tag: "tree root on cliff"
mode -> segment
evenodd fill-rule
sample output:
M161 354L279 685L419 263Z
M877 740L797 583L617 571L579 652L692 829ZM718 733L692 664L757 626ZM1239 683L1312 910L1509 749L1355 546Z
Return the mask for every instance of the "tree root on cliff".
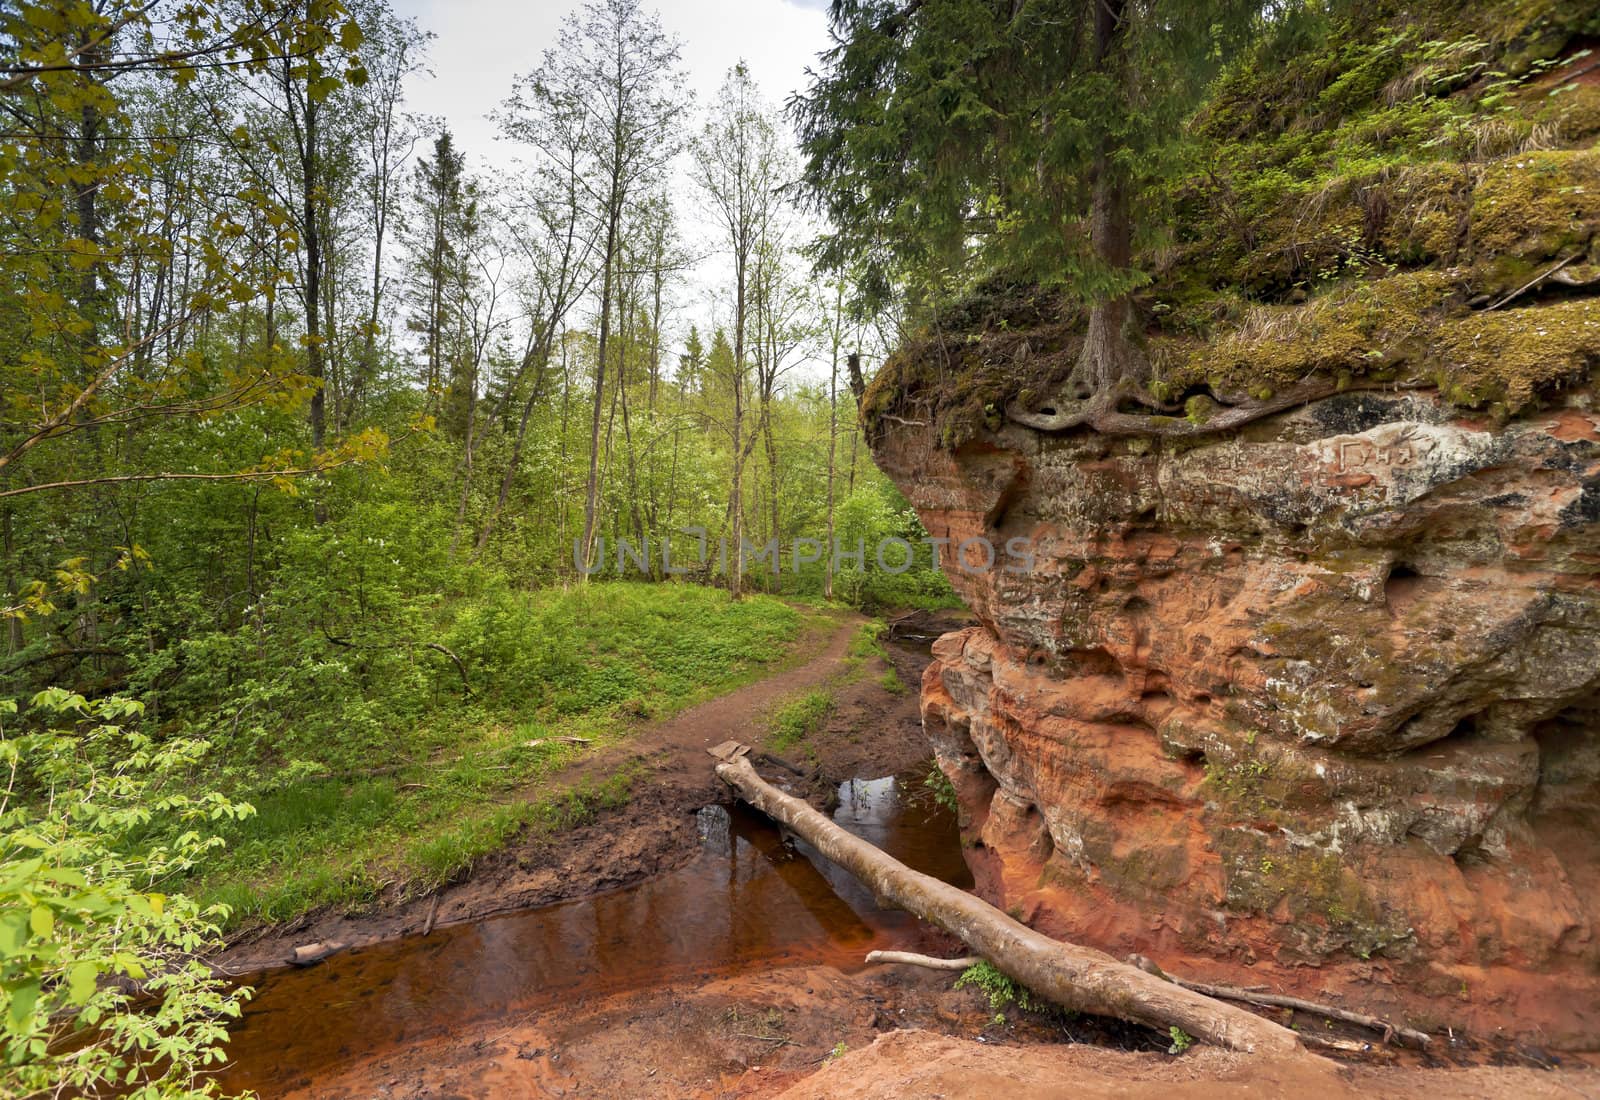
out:
M1275 994L1183 979L1164 971L1149 959L1139 955L1129 956L1128 962L1141 970L1185 988L1217 999L1238 1001L1265 1007L1285 1008L1348 1023L1381 1033L1385 1042L1402 1041L1424 1050L1432 1041L1432 1036L1370 1015L1285 995Z
M1201 420L1182 415L1182 407L1162 405L1154 401L1135 383L1124 381L1101 390L1082 400L1060 400L1036 411L1028 409L1018 400L1013 400L1004 407L1008 420L1040 431L1057 432L1085 426L1107 435L1195 436L1239 428L1261 418L1331 396L1342 389L1336 380L1315 378L1263 399L1237 395L1219 395L1220 407ZM1121 411L1130 400L1157 410L1151 414Z
M827 858L856 877L878 896L952 933L1004 973L1046 999L1076 1011L1111 1016L1166 1030L1174 1026L1201 1040L1239 1051L1307 1056L1300 1035L1233 1005L1191 991L1092 949L1048 938L967 892L905 866L865 840L851 834L804 801L782 793L762 779L744 755L749 749L730 741L709 751L720 761L715 772L746 802L791 829Z

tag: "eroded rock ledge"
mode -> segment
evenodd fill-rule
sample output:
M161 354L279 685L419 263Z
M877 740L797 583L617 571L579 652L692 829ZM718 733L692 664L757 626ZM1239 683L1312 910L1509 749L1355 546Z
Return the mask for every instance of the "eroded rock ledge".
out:
M1347 999L1425 1027L1518 1035L1548 1047L1600 1047L1600 416L1589 390L1556 408L1500 428L1470 419L1428 395L1339 395L1226 436L1183 441L1041 433L1013 424L947 451L935 425L894 424L877 439L877 457L938 538L1031 539L1036 561L1032 573L947 571L983 625L941 638L922 686L924 723L961 798L982 893L1043 929L1117 953L1143 952L1178 972Z

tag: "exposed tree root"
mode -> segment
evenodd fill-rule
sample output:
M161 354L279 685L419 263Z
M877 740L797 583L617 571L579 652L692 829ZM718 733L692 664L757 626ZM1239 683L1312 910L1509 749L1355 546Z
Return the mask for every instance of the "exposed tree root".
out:
M1204 435L1239 428L1254 421L1341 392L1337 381L1320 379L1296 385L1265 399L1244 398L1222 405L1203 419L1186 418L1178 406L1167 407L1167 411L1148 414L1121 411L1123 405L1131 401L1151 405L1147 395L1136 385L1125 382L1104 389L1082 401L1062 401L1063 408L1048 406L1038 411L1029 410L1016 400L1007 403L1005 414L1011 421L1040 431L1057 432L1085 426L1106 435L1150 435L1176 437Z
M1142 970L1186 988L1214 998L1244 1002L1266 1007L1288 1008L1356 1025L1383 1034L1385 1041L1400 1040L1419 1048L1426 1048L1432 1041L1432 1037L1426 1033L1358 1012L1289 996L1183 979L1162 970L1150 960L1134 954L1128 961Z

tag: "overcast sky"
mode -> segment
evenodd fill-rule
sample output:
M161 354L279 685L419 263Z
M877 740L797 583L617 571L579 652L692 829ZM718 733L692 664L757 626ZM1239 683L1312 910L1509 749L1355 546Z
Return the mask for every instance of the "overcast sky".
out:
M469 171L511 167L517 149L497 139L495 127L484 117L510 92L514 78L537 67L545 50L555 44L562 19L582 6L582 0L392 0L394 9L437 36L430 46L430 75L418 75L408 88L408 106L416 112L443 117L468 159ZM644 7L658 10L665 31L681 40L683 66L698 107L708 104L731 66L745 60L766 99L777 107L806 85L805 71L830 44L823 0L645 0ZM692 322L706 334L721 313L725 269L720 257L710 255L690 273L686 289L666 323L675 351ZM684 232L693 246L708 227L698 224L686 181L680 181L679 193ZM798 375L815 377L819 364L814 359L799 365Z
M557 29L565 16L581 6L581 0L394 0L395 10L438 36L431 46L431 77L419 77L409 91L413 109L445 117L462 148L481 162L502 163L507 151L497 148L494 128L484 117L511 89L513 77L537 67L544 50L555 43ZM804 70L828 43L823 0L646 0L645 7L658 9L665 30L681 39L688 80L699 102L707 102L731 66L744 59L769 100L779 105L804 84Z

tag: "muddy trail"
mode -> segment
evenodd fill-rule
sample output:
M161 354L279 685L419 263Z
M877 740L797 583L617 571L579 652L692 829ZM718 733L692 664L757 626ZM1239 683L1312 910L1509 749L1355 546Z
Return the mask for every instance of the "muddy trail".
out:
M626 991L659 989L686 978L741 980L753 971L809 964L858 969L872 948L952 949L956 945L902 913L882 911L859 885L823 860L800 851L763 818L731 803L705 749L733 736L761 745L771 712L803 693L826 687L835 703L821 727L782 751L795 770L781 771L788 785L902 858L950 881L970 885L952 812L937 805L923 782L930 766L915 689L929 658L928 641L958 621L950 615L898 619L882 656L850 656L864 619L852 615L803 643L814 655L789 669L642 729L623 743L587 754L527 797L593 782L628 766L641 774L627 803L572 831L508 848L478 863L468 876L430 898L413 898L366 913L325 912L248 935L216 961L257 988L257 999L235 1033L225 1087L259 1089L262 1095L329 1095L329 1073L471 1033L562 1003L563 1011ZM298 945L338 944L340 949L308 969L286 966Z

